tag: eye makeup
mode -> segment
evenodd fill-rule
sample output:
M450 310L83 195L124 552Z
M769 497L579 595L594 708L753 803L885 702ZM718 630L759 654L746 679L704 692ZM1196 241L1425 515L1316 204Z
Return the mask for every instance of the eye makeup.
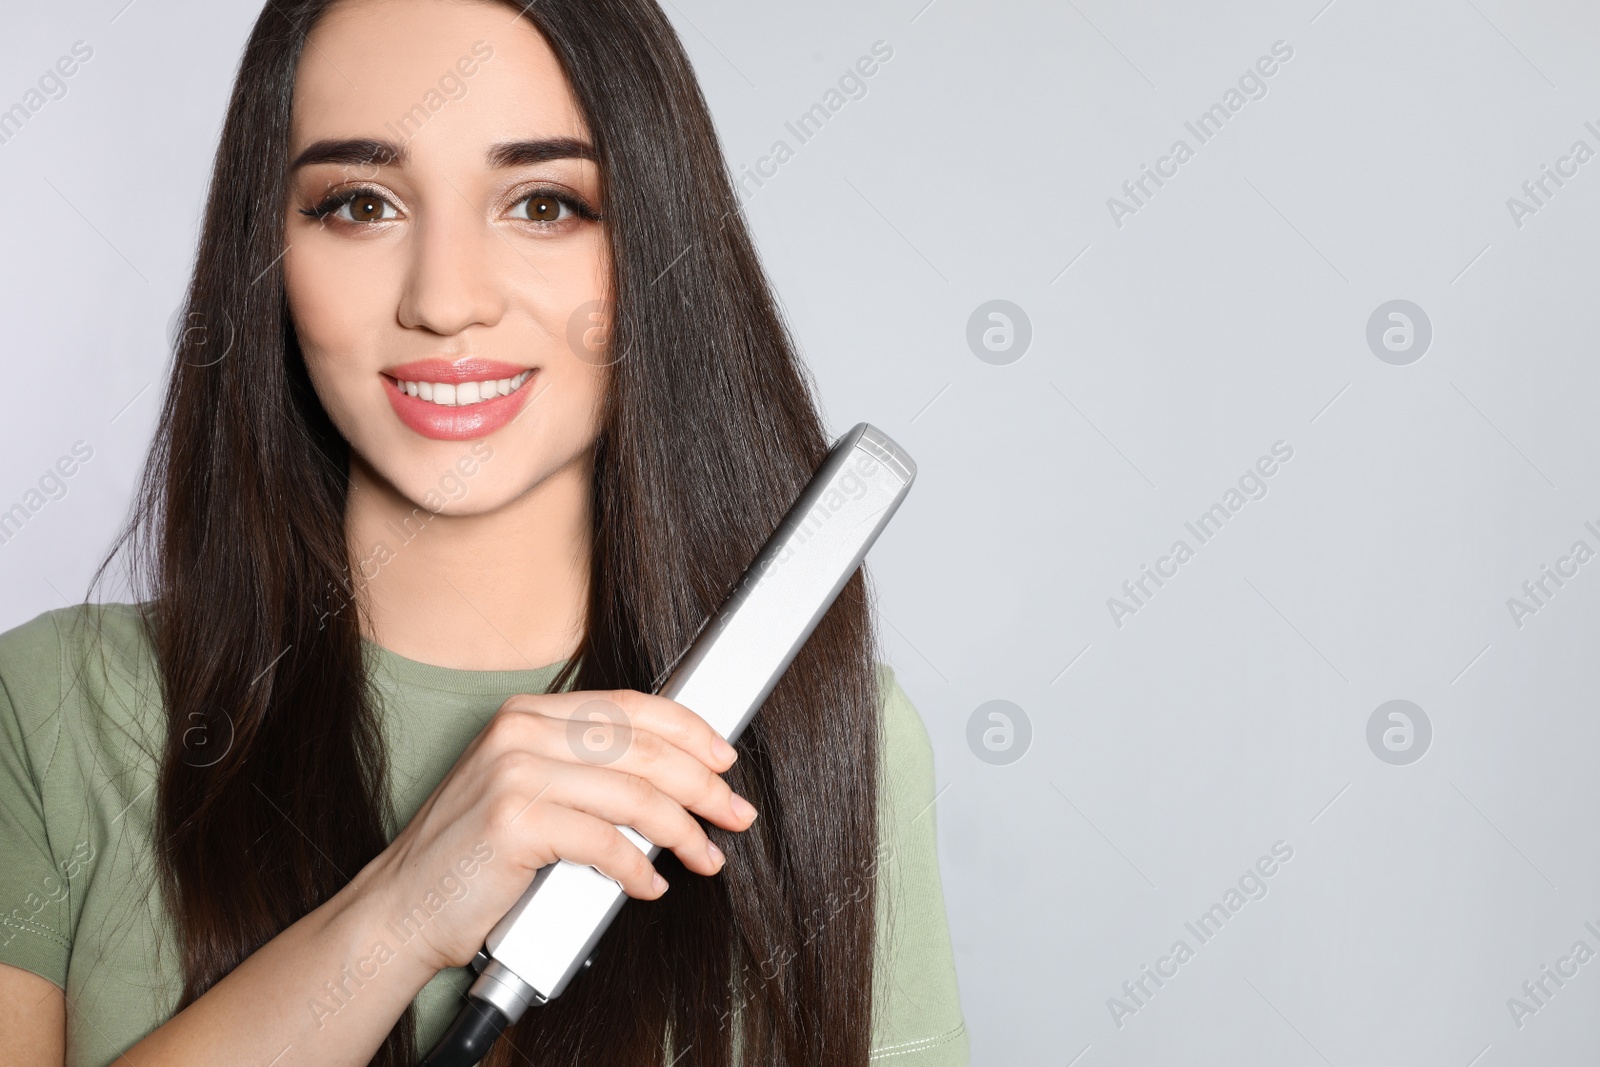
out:
M298 209L300 214L319 220L333 218L339 222L356 225L369 225L373 223L395 221L399 216L386 216L383 209L395 207L389 196L374 186L357 185L336 191L311 207ZM515 221L529 223L539 226L554 226L575 217L590 221L600 221L603 217L582 198L567 190L551 186L537 186L522 192L511 204L512 208L533 200L553 201L559 207L556 218L516 217ZM352 215L363 215L367 217L347 217L336 214L348 207L352 209ZM562 208L571 215L560 214ZM541 207L540 211L548 211L549 207ZM359 211L355 210L357 205L362 205Z

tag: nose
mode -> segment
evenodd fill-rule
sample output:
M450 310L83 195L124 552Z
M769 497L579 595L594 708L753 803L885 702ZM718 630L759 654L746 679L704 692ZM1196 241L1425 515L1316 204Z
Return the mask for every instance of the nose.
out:
M495 245L499 239L488 223L462 203L424 216L414 225L411 258L397 312L398 321L407 328L424 329L442 336L455 336L473 325L493 326L499 322L507 307L506 280L499 268Z

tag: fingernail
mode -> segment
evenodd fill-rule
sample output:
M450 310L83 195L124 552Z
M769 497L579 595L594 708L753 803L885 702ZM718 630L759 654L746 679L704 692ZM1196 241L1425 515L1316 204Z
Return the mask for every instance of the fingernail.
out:
M717 737L713 744L713 748L714 754L724 761L736 761L737 757L737 750L723 738Z
M657 892L661 892L665 891L668 885L667 881L657 872L653 878L653 887Z
M715 843L708 840L708 851L713 861L720 868L725 862L725 856Z
M735 814L746 820L753 820L758 814L754 806L743 797L736 793L732 795L731 806Z

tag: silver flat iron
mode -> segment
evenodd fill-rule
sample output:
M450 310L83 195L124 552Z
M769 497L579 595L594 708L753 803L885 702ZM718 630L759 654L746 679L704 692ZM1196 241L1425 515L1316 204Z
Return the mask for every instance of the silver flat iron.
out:
M840 438L718 611L710 617L657 692L695 711L731 744L756 714L905 498L916 473L915 463L892 439L868 423L860 423ZM482 1059L502 1031L531 1007L552 1000L586 966L600 937L629 898L617 882L592 867L562 860L539 869L521 898L492 929L472 965L479 975L467 992L467 1005L420 1067L468 1067ZM661 849L629 826L618 829L653 861Z

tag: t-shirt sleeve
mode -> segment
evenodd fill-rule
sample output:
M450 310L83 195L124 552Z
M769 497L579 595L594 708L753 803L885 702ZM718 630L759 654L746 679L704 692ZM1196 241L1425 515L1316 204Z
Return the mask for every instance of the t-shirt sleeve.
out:
M59 639L53 620L46 615L0 635L0 961L38 974L65 989L71 947L68 872L56 860L48 833L41 772L35 757L48 758L56 728L61 683Z
M879 807L878 958L875 973L875 1000L871 1059L891 1067L965 1067L969 1062L969 1042L963 1018L938 863L935 803L937 793L932 746L925 725L888 666L880 665L885 779Z

